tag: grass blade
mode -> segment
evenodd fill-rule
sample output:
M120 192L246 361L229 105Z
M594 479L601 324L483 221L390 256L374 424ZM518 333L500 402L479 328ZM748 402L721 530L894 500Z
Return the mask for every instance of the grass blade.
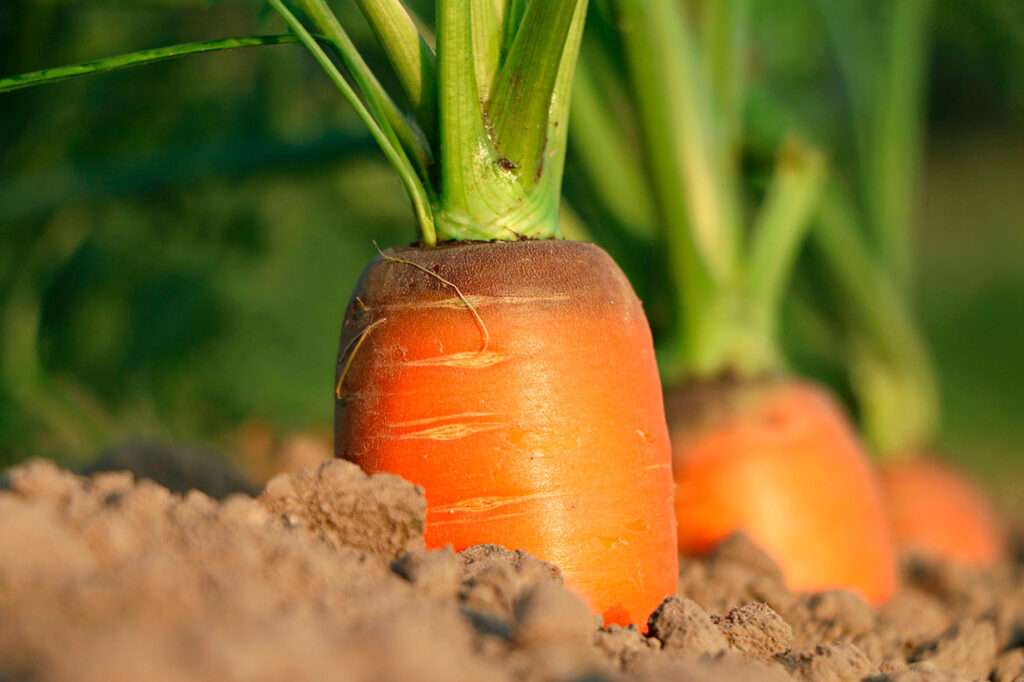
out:
M54 83L89 75L104 73L161 62L186 56L243 48L296 43L297 39L293 35L284 34L221 39L186 43L165 47L148 49L121 55L102 58L73 65L50 68L22 74L0 78L0 93L14 91L35 86Z

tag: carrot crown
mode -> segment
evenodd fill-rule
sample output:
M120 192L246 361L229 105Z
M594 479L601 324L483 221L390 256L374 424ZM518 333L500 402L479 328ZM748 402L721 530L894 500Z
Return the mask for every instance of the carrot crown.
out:
M663 370L669 379L708 377L726 372L752 374L775 370L781 363L776 341L778 309L796 253L809 225L825 176L825 159L810 145L793 134L780 145L775 169L764 203L747 217L737 168L744 86L742 62L749 19L749 1L725 0L701 3L700 30L694 30L686 3L615 0L606 18L606 40L590 39L584 49L577 94L578 112L573 134L578 136L581 161L596 187L609 188L600 199L608 203L614 218L654 252L663 253L672 284L669 328L659 347ZM624 144L606 146L599 157L593 150L597 133L623 119L634 123L642 154L635 154ZM631 92L631 102L615 102L613 93ZM645 188L631 196L613 186ZM626 180L610 183L608 167ZM622 73L615 66L623 57L627 67Z
M558 208L566 141L569 96L588 0L437 0L436 49L400 0L357 0L399 80L409 111L403 110L374 76L325 0L269 0L359 114L403 182L416 211L422 244L429 246L446 240L509 240L559 237ZM341 63L351 80L346 79L331 55Z

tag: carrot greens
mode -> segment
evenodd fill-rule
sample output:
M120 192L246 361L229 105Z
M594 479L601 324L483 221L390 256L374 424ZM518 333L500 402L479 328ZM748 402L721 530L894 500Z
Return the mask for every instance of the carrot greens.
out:
M436 53L431 38L399 0L356 0L383 49L402 89L402 98L394 99L371 69L326 0L266 0L289 28L292 34L237 38L184 44L101 59L77 65L0 78L0 92L151 63L188 55L236 48L301 42L355 111L401 179L413 205L423 246L454 240L510 240L559 237L559 199L566 144L571 86L588 0L438 0Z
M916 327L911 308L913 271L912 222L917 168L921 151L923 94L930 0L910 0L898 3L862 3L851 0L822 0L819 4L831 33L849 96L858 172L851 192L835 181L830 187L812 238L841 304L832 306L833 317L847 340L847 364L852 387L858 399L864 431L876 451L884 456L894 456L929 446L939 423L939 400L937 384L926 344ZM883 22L871 9L883 14Z
M640 130L640 168L613 144L601 153L585 149L577 157L594 186L606 187L622 166L628 184L648 184L650 192L637 192L632 204L613 191L602 197L619 221L637 235L651 234L648 225L658 224L655 239L662 245L672 285L669 321L659 349L663 372L669 380L704 378L731 372L754 375L779 369L782 362L777 346L777 312L798 250L808 230L825 179L825 159L813 146L791 134L781 146L765 200L752 211L747 205L739 174L739 142L742 130L750 3L744 0L702 3L702 16L693 16L683 3L617 0L603 19L617 29L618 40L590 41L583 53L579 116L591 125L577 125L575 135L595 136L624 114ZM623 80L632 97L625 107L605 106L593 91L610 92L596 83L612 82L619 77L612 66L621 57L627 65Z
M509 240L558 237L559 193L564 158L570 85L587 7L587 0L556 0L521 2L439 0L437 4L437 43L436 56L410 14L396 0L361 0L359 4L383 47L414 110L411 116L402 115L367 67L325 0L268 1L288 23L371 129L391 163L401 175L415 207L423 245L452 240ZM312 34L322 34L353 80L351 87Z

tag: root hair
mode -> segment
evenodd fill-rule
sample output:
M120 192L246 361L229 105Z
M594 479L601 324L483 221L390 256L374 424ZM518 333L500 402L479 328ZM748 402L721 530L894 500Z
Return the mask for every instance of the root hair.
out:
M457 296L472 315L481 332L482 344L479 352L487 351L489 344L489 332L482 318L476 308L463 293L457 285L444 277L413 261L385 254L374 240L373 244L381 258L386 261L412 266L445 285L453 289Z

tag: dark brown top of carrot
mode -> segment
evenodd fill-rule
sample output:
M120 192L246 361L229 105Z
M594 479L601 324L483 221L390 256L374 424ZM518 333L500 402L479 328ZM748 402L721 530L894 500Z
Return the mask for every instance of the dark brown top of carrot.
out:
M431 248L409 247L385 250L364 272L355 290L368 293L377 304L415 304L451 298L457 294L453 285L465 296L518 297L537 297L540 304L545 296L559 295L559 302L575 305L623 306L627 311L639 303L626 277L610 257L600 248L591 244L556 240L446 244Z

